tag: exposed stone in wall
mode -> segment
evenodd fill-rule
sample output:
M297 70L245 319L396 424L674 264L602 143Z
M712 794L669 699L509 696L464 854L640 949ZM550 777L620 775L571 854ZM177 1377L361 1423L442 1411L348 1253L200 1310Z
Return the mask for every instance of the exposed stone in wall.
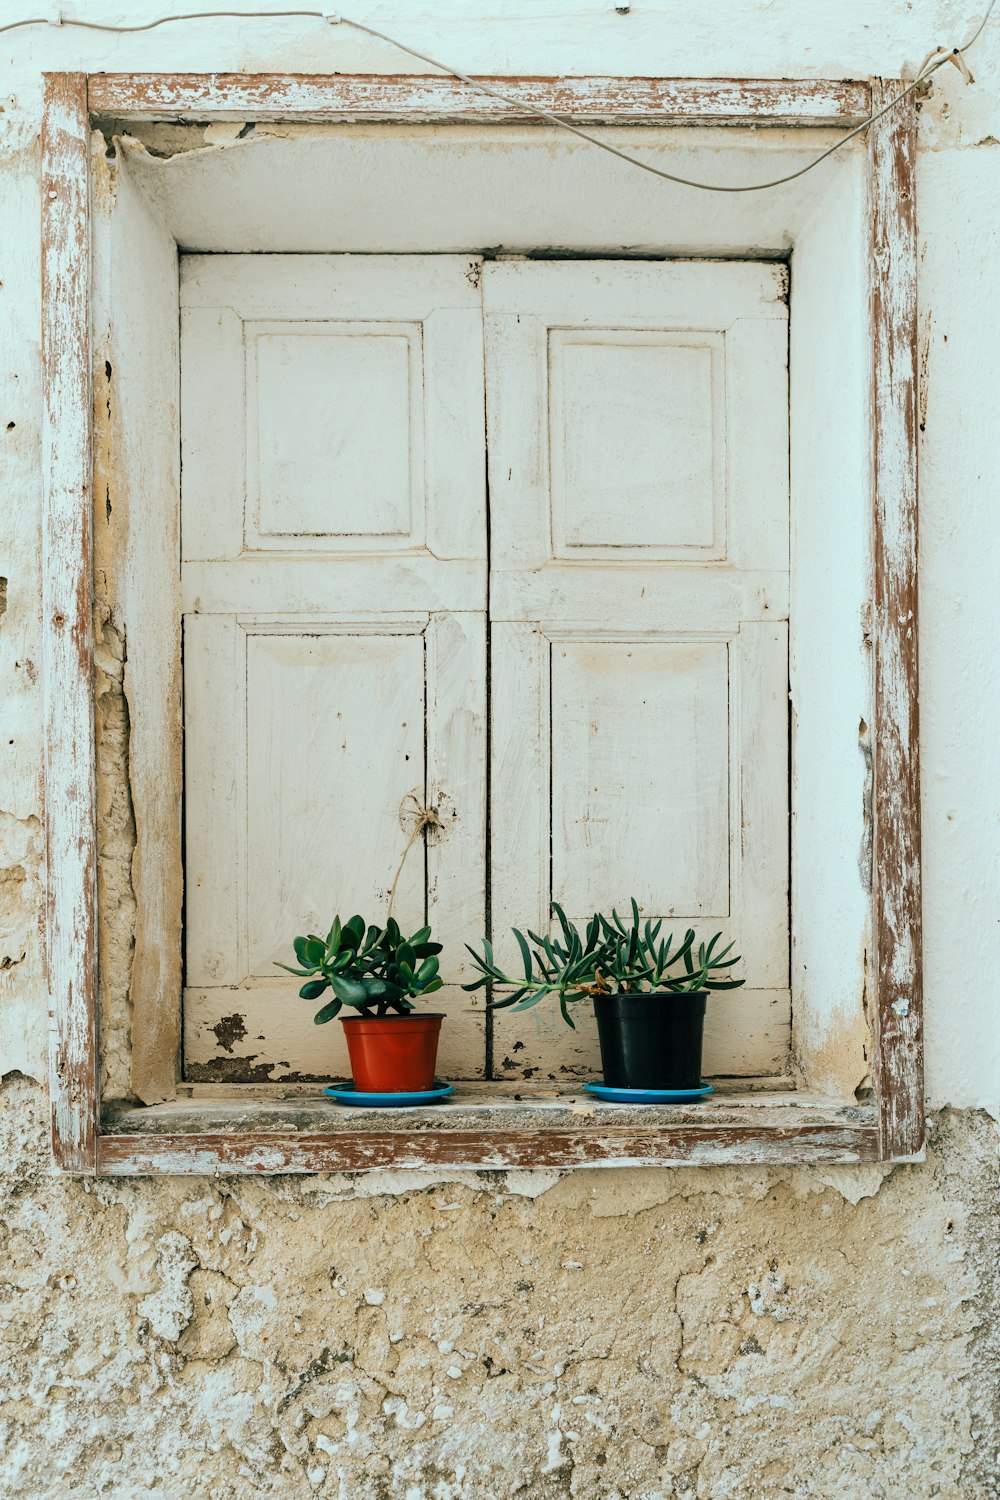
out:
M127 639L118 599L128 525L127 502L120 480L120 436L114 368L105 347L95 348L93 372L93 437L94 499L93 516L98 908L101 914L98 933L98 993L102 1096L118 1099L132 1096L130 1070L132 1011L130 989L135 943L136 902L132 881L132 863L137 842L129 771L130 719L126 691ZM104 139L96 132L90 149L93 190L97 202L113 201L117 182L117 163L107 157Z
M126 639L109 617L99 618L101 629L95 640L96 680L97 805L98 903L102 915L98 935L102 1095L121 1099L130 1095L131 1004L129 994L134 937L135 899L130 878L136 834L128 774L129 711L124 689Z
M0 1396L0 1488L11 1500L74 1496L336 1497L340 1500L495 1500L508 1496L625 1500L707 1497L944 1497L995 1497L997 1347L987 1348L996 1311L995 1214L997 1130L983 1115L942 1116L926 1165L892 1169L587 1171L564 1175L470 1174L407 1191L405 1177L74 1182L50 1175L42 1092L18 1077L0 1092L0 1128L10 1172L0 1209L0 1276L5 1378Z
M21 820L7 813L0 813L0 848L2 855L0 866L0 983L11 976L13 971L25 963L35 944L36 915L33 905L39 895L37 877L40 854L41 830L40 821L35 815Z

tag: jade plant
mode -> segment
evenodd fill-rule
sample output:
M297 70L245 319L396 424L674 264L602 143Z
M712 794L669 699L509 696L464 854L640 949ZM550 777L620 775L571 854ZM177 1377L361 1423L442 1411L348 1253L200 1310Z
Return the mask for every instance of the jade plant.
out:
M695 930L689 928L676 948L672 934L661 938L662 919L642 921L636 900L631 899L632 921L626 924L613 908L610 921L603 913L595 913L582 935L557 902L551 903L561 931L556 938L512 929L521 953L523 974L511 977L496 961L491 943L484 939L482 955L469 948L480 976L464 988L470 992L491 984L514 986L514 994L488 1003L490 1009L514 1007L515 1012L527 1010L549 995L556 995L564 1022L575 1028L571 1006L598 996L619 994L678 993L739 988L745 981L727 973L740 956L732 953L733 942L720 950L721 932L696 946Z
M391 1013L405 1014L413 1009L411 1001L441 989L438 955L443 946L431 940L431 928L427 925L406 939L394 918L389 917L384 928L367 924L359 914L342 924L338 915L325 939L314 934L294 938L293 946L300 967L278 964L289 973L306 978L298 993L303 999L318 1000L329 988L333 995L313 1017L317 1025L333 1020L345 1005L355 1008L360 1016L383 1017Z

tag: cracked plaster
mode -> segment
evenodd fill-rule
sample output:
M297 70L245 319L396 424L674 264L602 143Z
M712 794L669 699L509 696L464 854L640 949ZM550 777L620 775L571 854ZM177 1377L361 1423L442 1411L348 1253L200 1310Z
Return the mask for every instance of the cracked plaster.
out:
M5 503L0 522L0 674L4 702L0 765L0 1136L0 1492L14 1500L79 1496L335 1497L339 1500L489 1500L502 1495L585 1500L664 1500L669 1497L933 1497L996 1500L997 1482L997 1129L978 1104L997 1110L995 1000L989 981L954 990L953 945L958 914L969 927L969 971L991 975L996 860L994 756L981 756L995 653L995 502L981 460L994 428L998 120L995 26L973 60L974 90L945 69L920 114L922 586L929 1085L935 1113L927 1164L898 1168L394 1174L308 1179L79 1182L55 1177L49 1164L45 1091L12 1069L45 1077L48 1003L40 944L43 840L40 776L37 143L40 73L44 68L357 70L394 66L377 43L273 23L213 22L120 39L54 30L7 37L0 214L10 228L0 263L0 433ZM434 10L380 12L379 24L434 52L447 26L451 51L471 72L646 72L730 75L892 75L968 27L967 11L891 0L877 16L854 0L808 22L785 0L775 5L686 16L651 1L626 19L591 7L572 24L503 0L488 19L456 0ZM105 992L107 1089L121 1094L128 1074L129 807L106 790L103 875L113 917L114 983ZM100 731L112 763L124 747L123 645L101 616ZM128 19L148 19L159 7L137 0Z
M936 1122L927 1164L889 1169L780 1170L690 1169L542 1174L541 1191L524 1192L523 1174L464 1173L461 1181L416 1182L405 1174L338 1179L73 1181L52 1175L44 1145L42 1091L16 1076L0 1092L0 1135L11 1172L0 1202L0 1334L4 1346L0 1414L0 1475L10 1500L73 1496L335 1497L339 1500L477 1500L517 1495L585 1500L661 1500L689 1497L995 1497L996 1432L988 1382L969 1377L996 1357L994 1215L998 1132L983 1115L947 1113Z

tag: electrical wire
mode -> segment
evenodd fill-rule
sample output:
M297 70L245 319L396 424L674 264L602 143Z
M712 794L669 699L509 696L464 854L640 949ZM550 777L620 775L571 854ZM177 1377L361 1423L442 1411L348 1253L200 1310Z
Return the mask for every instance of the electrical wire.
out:
M948 50L940 48L931 53L914 79L896 96L804 166L781 177L760 183L733 185L710 184L673 174L618 148L548 111L536 108L530 110L530 117L541 119L562 129L631 165L664 180L697 190L732 194L767 190L793 181L810 171L887 114L940 67L967 51L982 32L997 1L991 0L986 14L972 38L961 47ZM441 70L480 92L523 109L523 103L479 79L475 79L364 24L339 15L338 20L392 45L402 51Z
M284 18L308 18L326 20L331 19L325 12L314 10L294 9L273 11L250 11L218 10L163 16L148 22L134 25L123 25L95 22L64 16L60 10L56 19L43 17L20 20L0 26L0 33L11 31L25 26L46 25L127 34L146 32L169 23L221 18L249 19Z
M962 58L975 45L987 24L998 0L991 0L972 36L960 47L933 49L911 82L883 106L802 167L783 176L763 182L733 185L707 183L673 174L611 144L571 123L561 116L528 104L482 80L471 76L368 25L342 14L313 10L247 11L217 10L160 17L145 23L124 26L65 17L59 12L56 19L42 18L24 19L0 26L0 34L33 25L71 26L82 29L127 34L150 31L168 23L222 18L251 19L311 18L344 25L379 40L453 78L476 91L514 107L527 119L540 119L657 178L696 190L731 194L769 190L797 180L887 115L943 65L952 62L971 82L971 76Z

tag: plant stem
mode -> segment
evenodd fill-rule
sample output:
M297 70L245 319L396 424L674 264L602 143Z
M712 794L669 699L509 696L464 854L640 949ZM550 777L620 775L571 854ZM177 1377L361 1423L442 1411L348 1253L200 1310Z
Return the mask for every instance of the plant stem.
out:
M436 809L424 807L420 809L417 822L405 847L392 881L388 896L387 911L387 923L392 916L397 887L407 857L414 844L427 827L440 827L440 820Z

